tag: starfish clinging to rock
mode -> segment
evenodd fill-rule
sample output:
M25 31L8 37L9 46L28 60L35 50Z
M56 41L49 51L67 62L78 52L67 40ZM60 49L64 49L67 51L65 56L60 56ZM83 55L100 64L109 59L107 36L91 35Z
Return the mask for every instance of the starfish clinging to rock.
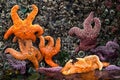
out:
M17 11L19 8L19 6L17 5L13 6L13 8L11 10L11 17L13 21L13 25L8 29L4 36L4 39L8 39L8 37L12 34L13 34L17 37L24 40L27 39L29 39L35 42L36 38L36 33L38 37L39 36L43 34L43 32L44 32L42 27L36 24L34 25L32 25L32 23L34 19L38 12L38 9L33 3L32 8L33 8L32 12L28 15L26 19L22 20L22 18L21 20L17 13Z
M28 60L32 62L36 70L37 70L39 66L38 62L42 60L43 57L38 49L32 45L32 40L24 40L18 39L19 47L20 48L20 52L19 52L12 48L7 48L5 51L5 53L9 53L15 58L19 60Z
M59 37L56 41L55 47L54 44L54 39L50 36L44 36L46 37L40 36L39 39L40 37L40 42L39 47L40 51L42 54L44 58L46 63L52 67L56 67L59 66L59 65L55 63L52 59L52 57L56 55L60 50L61 46L61 41ZM47 46L46 44L45 46L45 40L49 41L48 42Z
M105 62L100 62L99 57L95 55L89 55L91 56L87 56L83 58L77 58L78 61L74 63L72 61L74 60L71 59L68 61L62 69L62 71L61 69L62 74L66 75L78 73L83 73L95 70L96 69L102 70L102 68L109 65L109 63Z
M96 18L93 18L93 14L95 13L91 12L87 18L85 20L83 24L84 29L79 29L81 28L75 27L71 28L68 33L70 36L75 36L80 39L80 44L79 45L75 50L75 52L79 52L79 50L81 50L85 51L95 47L96 46L97 38L98 35L101 27L101 23L99 19L100 18L94 17ZM94 20L95 24L93 28L91 24Z

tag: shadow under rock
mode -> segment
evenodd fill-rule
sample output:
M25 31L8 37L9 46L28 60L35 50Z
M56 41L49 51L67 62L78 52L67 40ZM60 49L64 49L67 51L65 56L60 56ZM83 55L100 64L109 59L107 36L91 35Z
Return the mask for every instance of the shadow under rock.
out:
M64 75L60 72L39 72L45 75L46 79L47 80L120 80L120 70L114 70L108 71L104 70L102 71L96 70L94 71L93 71L85 73L74 74L65 76L66 75Z

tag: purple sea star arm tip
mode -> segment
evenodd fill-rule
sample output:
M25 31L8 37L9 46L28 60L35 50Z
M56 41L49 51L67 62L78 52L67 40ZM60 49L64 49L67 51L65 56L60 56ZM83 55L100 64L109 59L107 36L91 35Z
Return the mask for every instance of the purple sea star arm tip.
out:
M91 12L88 17L84 20L83 25L84 29L89 29L87 28L92 29L91 23L93 20L94 12Z
M109 71L110 70L120 70L120 67L119 67L115 65L109 65L109 66L104 69Z
M94 33L97 34L100 32L101 27L101 23L99 18L95 17L94 19L95 25L93 29L94 29Z

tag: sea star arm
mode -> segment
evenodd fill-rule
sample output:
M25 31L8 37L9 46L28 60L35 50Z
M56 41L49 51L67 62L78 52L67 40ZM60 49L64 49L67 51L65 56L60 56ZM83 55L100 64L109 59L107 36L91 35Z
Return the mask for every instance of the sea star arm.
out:
M102 62L104 68L105 67L106 67L110 65L110 63L108 62Z
M33 64L36 70L38 70L39 66L38 61L36 58L30 62L34 63Z
M53 47L54 45L54 39L50 36L45 36L45 40L48 40L48 42L47 46L49 46Z
M43 73L47 73L51 74L52 73L56 73L61 72L59 71L63 68L61 67L54 67L50 68L40 67L38 70L38 72Z
M8 38L12 33L13 35L13 26L11 26L4 35L4 39L8 39Z
M78 53L80 49L80 47L78 45L75 49L75 53Z
M32 62L36 70L38 70L39 64L40 63L38 63L40 59L41 59L43 58L39 56L38 57L39 53L38 49L33 46L30 46L32 47L28 50L27 59Z
M38 56L39 52L37 48L32 45L32 40L28 40L24 41L26 42L26 49L28 50L24 50L27 51L22 54L27 57L25 58L32 62L36 70L37 70L39 66L38 61L40 60L40 56ZM28 48L29 49L27 49L27 48Z
M33 44L32 44L32 40L25 40L25 43L26 43L25 48L28 50L28 53L34 54L33 56L35 56L39 62L42 59L42 56L40 52L37 48L33 46ZM36 56L35 56L36 55Z
M21 53L25 53L28 48L26 50L25 42L20 39L18 39L19 47L19 48L21 52Z
M43 28L40 26L36 24L32 26L31 29L32 30L34 30L34 33L38 33L35 35L40 36L44 33L44 32Z
M83 34L83 31L81 29L77 27L74 27L70 29L68 33L70 36L75 36L79 38L82 38Z
M103 65L100 61L98 56L94 55L91 55L84 58L86 61L92 60L91 61L93 62L91 63L96 63L98 66L99 70L102 70L103 66Z
M15 42L19 39L15 36L12 41L13 42Z
M68 75L68 72L73 65L72 62L72 60L69 60L61 70L62 74L67 75Z
M32 46L33 48L32 40L24 40L25 42L25 46L27 50L31 48Z
M45 59L46 63L53 67L55 67L59 66L59 65L53 62L52 57L57 54L60 50L61 44L60 43L60 39L59 37L56 41L55 47L53 47L53 51L52 49L51 54L48 54L52 56L45 57Z
M93 28L94 32L93 30L94 34L97 34L97 36L100 31L101 27L101 23L99 19L100 18L95 17L94 19L95 25Z
M14 8L11 9L11 17L13 21L14 24L17 24L21 22L22 21L19 16L18 17L17 10L20 8L18 7L20 6L16 5L12 7Z
M93 48L97 45L95 44L91 45L86 45L86 50L88 50Z
M98 53L94 53L98 56L99 56L100 60L102 61L106 61L107 59L107 57L102 55L104 55L104 53L100 52L96 52Z
M39 46L39 48L45 47L45 41L43 36L39 36L40 41Z
M35 54L33 55L38 59L36 60L40 61L44 58L43 57L41 53L38 49L39 48L37 48L32 45L30 46L32 46L31 49L33 51L29 51L33 53L31 54ZM30 40L30 42L31 42L31 41Z
M40 54L38 49L32 45L32 40L27 40L25 41L26 45L26 49L28 50L24 50L27 51L22 54L27 57L25 58L32 62L36 70L37 70L39 66L38 62L41 58L42 57L38 55ZM29 49L27 49L27 48L28 48Z
M102 70L103 66L104 65L100 62L99 57L96 57L96 63L98 66L99 70Z
M32 24L33 21L38 12L38 10L37 6L33 4L32 7L33 8L32 12L28 15L26 19L27 23Z
M9 53L13 56L15 56L13 57L19 60L25 60L26 58L27 57L23 55L19 52L11 48L7 48L5 51L5 53Z
M43 55L41 54L39 50L38 49L37 54L36 56L38 61L41 61L43 59Z
M26 52L32 44L32 41L31 40L22 40L19 38L17 38L16 35L13 39L13 42L16 42L18 40L19 47L21 52L21 54ZM31 43L29 42L31 41Z
M91 23L93 20L93 16L94 12L91 12L88 17L87 17L83 23L83 26L85 30L91 30L92 28Z
M53 63L52 57L45 57L45 62L52 67L58 67L59 65L54 62Z

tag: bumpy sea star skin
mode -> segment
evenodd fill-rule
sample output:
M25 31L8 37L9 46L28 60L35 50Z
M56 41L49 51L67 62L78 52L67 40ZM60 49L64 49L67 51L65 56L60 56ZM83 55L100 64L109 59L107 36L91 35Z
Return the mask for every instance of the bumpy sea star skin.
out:
M80 44L75 50L75 52L78 52L80 50L85 50L83 51L88 50L95 47L96 46L97 38L98 35L101 27L101 23L99 19L100 18L95 17L94 19L93 16L93 12L91 12L87 18L85 20L83 24L84 29L79 29L81 28L75 27L71 28L68 33L70 36L75 36L80 39ZM95 24L96 25L92 28L91 24L94 20Z
M103 61L110 61L108 60L117 58L117 52L116 51L120 48L119 45L115 40L115 39L112 41L108 41L105 46L99 46L94 49L91 49L91 52L99 56L100 60Z
M56 67L59 66L59 65L53 62L52 57L57 54L60 50L61 46L61 41L59 37L56 41L55 47L54 44L54 39L50 36L44 36L46 37L40 36L39 39L40 37L40 42L39 47L40 51L42 54L44 58L46 63L52 67ZM46 44L45 46L45 40L49 41L48 42L47 46Z
M42 56L40 52L37 48L32 45L32 40L24 40L24 41L20 39L18 39L19 46L20 50L20 52L17 51L11 48L7 48L5 51L5 53L9 53L15 58L19 60L28 60L32 62L36 70L37 70L39 66L38 62L41 60L42 60L43 57Z
M43 73L50 73L61 72L59 71L63 68L61 67L56 67L48 68L40 67L39 69L38 67L38 72Z
M19 70L20 70L21 75L22 74L25 74L26 70L26 64L28 64L24 61L21 61L14 58L9 54L6 55L6 56L9 63L14 69Z
M77 73L82 73L92 71L96 69L103 70L101 69L105 66L108 66L110 64L106 62L101 63L103 62L100 62L99 57L95 55L89 55L91 56L87 56L83 58L77 58L78 61L73 64L72 61L73 60L69 60L62 69L62 71L61 69L62 74L67 75Z
M42 27L36 24L34 25L32 25L32 23L34 19L38 12L38 9L33 3L32 7L33 9L31 13L29 14L25 20L20 19L20 18L17 13L17 11L19 8L19 6L17 5L13 6L13 8L11 10L11 17L13 21L13 24L8 30L5 34L4 37L4 39L8 39L8 37L12 34L13 34L17 37L24 40L27 39L29 39L35 42L36 38L35 32L36 34L37 32L37 36L39 36L43 34L43 32L44 32Z

